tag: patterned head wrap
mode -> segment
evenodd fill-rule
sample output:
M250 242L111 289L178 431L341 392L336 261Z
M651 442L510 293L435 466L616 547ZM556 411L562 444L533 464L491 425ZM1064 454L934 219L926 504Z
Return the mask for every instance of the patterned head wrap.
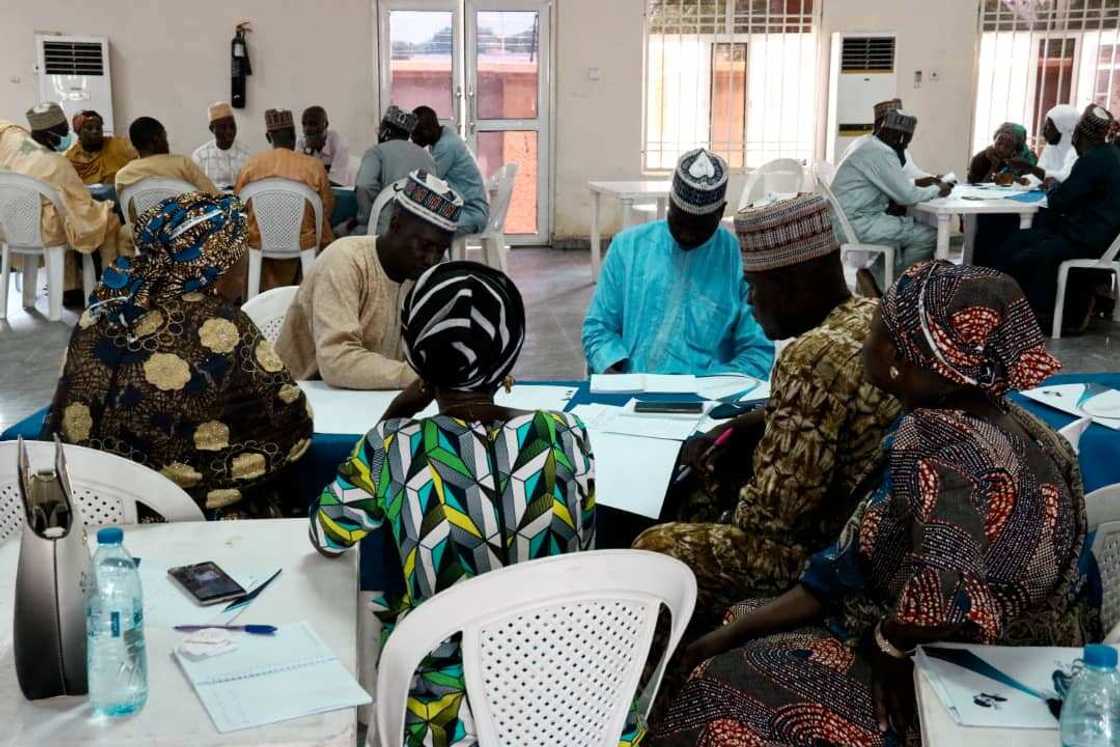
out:
M902 108L902 103L901 99L897 98L879 102L874 105L873 110L874 119L878 121L882 120L886 115L890 111L898 110Z
M403 209L446 231L456 232L464 201L446 182L423 170L416 170L410 173L402 188L396 193L395 200Z
M268 133L289 129L294 129L294 119L291 111L286 109L267 109L264 114L266 127Z
M502 272L474 262L454 261L436 265L421 276L404 300L401 311L402 337L406 359L423 381L439 387L460 391L493 391L511 371L521 350L525 335L525 313L521 295L511 279Z
M32 131L40 131L50 129L66 122L65 114L60 106L52 101L37 104L26 112L28 122Z
M933 261L911 266L885 295L880 307L884 325L903 358L912 364L933 371L958 384L975 386L998 398L1009 389L1026 389L1034 387L1061 368L1061 363L1046 351L1042 332L1021 290L1012 278L993 269L976 266L957 266L944 261Z
M918 121L916 117L905 112L900 109L892 109L885 114L882 126L883 128L905 133L914 133Z
M222 275L239 261L246 251L246 219L242 202L234 195L215 196L195 191L167 199L138 216L134 229L134 242L139 254L134 257L120 257L104 271L101 281L93 293L90 311L97 316L107 316L115 323L128 328L141 316L164 300L176 298L191 292L207 292Z
M391 125L396 127L408 134L411 135L417 126L418 120L417 115L410 111L406 111L395 105L390 105L382 117L382 123Z
M79 132L86 121L93 118L104 121L100 114L92 110L84 110L72 116L71 123L72 128L75 133Z
M1105 140L1112 128L1114 121L1112 114L1104 108L1090 104L1085 110L1076 128L1084 135L1094 140Z
M758 208L746 207L735 215L735 230L739 239L744 271L751 272L766 271L797 264L838 251L839 245L833 232L827 199L819 195L803 195L790 199L780 200Z
M694 215L708 215L721 208L724 203L728 180L728 168L726 162L719 156L703 148L699 148L686 153L679 161L672 182L671 200L679 209Z

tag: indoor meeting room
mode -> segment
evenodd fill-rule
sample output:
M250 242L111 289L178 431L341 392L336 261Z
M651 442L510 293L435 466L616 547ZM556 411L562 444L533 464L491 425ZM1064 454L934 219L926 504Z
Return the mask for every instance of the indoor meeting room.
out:
M0 0L0 64L0 747L774 747L1118 747L1120 730L1120 0L231 0L227 2Z

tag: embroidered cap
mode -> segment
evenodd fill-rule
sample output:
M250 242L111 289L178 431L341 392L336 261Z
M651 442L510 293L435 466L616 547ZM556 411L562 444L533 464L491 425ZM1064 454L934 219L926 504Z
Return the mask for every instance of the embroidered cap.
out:
M385 112L382 118L382 123L392 125L402 130L411 135L418 123L418 117L412 112L403 110L399 107L391 104Z
M1085 134L1095 139L1104 139L1112 128L1114 121L1112 114L1104 108L1091 104L1085 109L1077 128Z
M266 109L265 114L266 132L273 132L288 129L294 129L294 119L291 111L284 109Z
M65 114L60 106L53 101L37 104L26 112L26 116L32 131L39 131L46 130L66 122Z
M728 179L728 170L726 162L719 156L702 147L685 153L679 161L673 178L670 199L681 210L696 215L706 215L721 209L725 198Z
M757 207L747 207L737 212L734 221L740 245L744 271L766 271L797 264L840 250L833 231L828 202L822 196L807 194Z
M434 225L450 232L456 232L464 201L447 183L424 170L416 170L410 173L403 186L396 194L395 201L403 208Z
M918 121L916 117L907 113L900 109L895 109L887 112L884 118L882 126L883 128L905 133L914 133Z
M229 103L221 101L210 104L208 108L208 121L211 122L227 118L232 118L234 114L233 110Z
M889 100L878 102L873 106L874 119L878 121L882 120L888 112L902 109L902 99L895 98Z

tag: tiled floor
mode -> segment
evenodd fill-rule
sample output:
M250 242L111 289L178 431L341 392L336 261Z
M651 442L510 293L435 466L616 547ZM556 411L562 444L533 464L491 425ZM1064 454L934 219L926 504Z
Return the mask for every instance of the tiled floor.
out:
M590 283L589 256L586 252L543 249L517 249L511 254L511 273L524 294L528 319L528 338L514 375L524 379L572 379L582 377L584 366L580 342L580 326L594 286ZM61 357L78 314L65 310L63 323L46 322L46 295L40 295L35 312L24 311L14 287L10 290L7 322L0 322L0 431L48 403L53 393ZM1062 360L1067 371L1091 372L1120 369L1120 325L1098 321L1088 335L1051 342L1051 349Z

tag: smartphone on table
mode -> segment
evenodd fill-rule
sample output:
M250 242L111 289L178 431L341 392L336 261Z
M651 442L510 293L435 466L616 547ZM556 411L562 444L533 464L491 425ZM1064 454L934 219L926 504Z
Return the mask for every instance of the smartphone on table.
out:
M247 594L244 588L211 560L191 565L171 568L168 573L172 580L194 599L199 605L208 606L235 599Z
M668 414L699 414L703 412L703 403L698 401L639 401L634 404L634 413L647 414L657 413Z

